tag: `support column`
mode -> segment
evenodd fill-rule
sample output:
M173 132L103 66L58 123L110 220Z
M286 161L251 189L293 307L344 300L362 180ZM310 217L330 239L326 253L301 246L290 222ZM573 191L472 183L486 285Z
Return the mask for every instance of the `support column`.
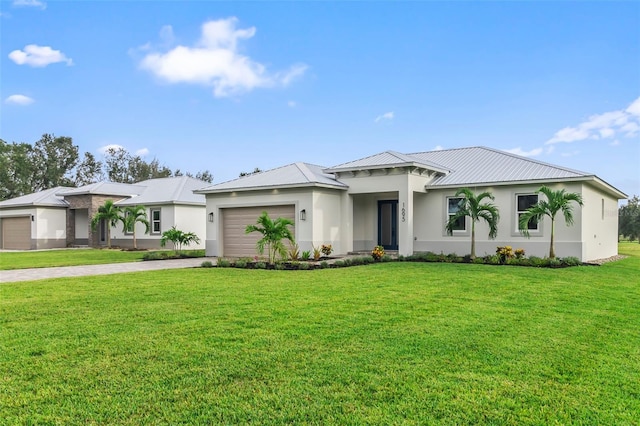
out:
M346 191L342 195L340 229L341 229L340 236L340 247L339 249L340 253L345 254L353 251L353 222L354 218L353 211L353 197Z
M408 182L406 187L400 189L398 200L398 227L399 231L398 254L405 256L413 254L414 231L413 224L413 193Z

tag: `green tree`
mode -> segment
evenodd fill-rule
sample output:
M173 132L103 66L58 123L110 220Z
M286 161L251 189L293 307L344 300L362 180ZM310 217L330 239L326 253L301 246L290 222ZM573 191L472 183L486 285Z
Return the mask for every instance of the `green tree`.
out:
M174 226L168 230L163 233L160 242L162 247L165 247L167 241L171 241L173 243L174 249L178 254L181 252L183 245L188 246L192 243L200 244L200 240L196 234L192 232L184 232L179 230Z
M8 143L0 139L0 200L8 199L17 197L34 192L35 172L34 158L35 154L32 146L27 143Z
M276 254L280 254L281 257L286 257L287 250L282 240L286 239L294 244L294 237L288 227L295 225L291 220L281 217L271 220L267 212L264 210L257 220L256 225L248 225L245 229L246 234L257 232L262 234L262 238L257 241L256 246L259 253L264 254L265 246L267 250L269 263L274 263Z
M558 212L562 212L567 226L571 226L574 222L573 215L573 205L570 203L574 202L583 207L582 195L575 193L566 192L565 189L557 190L553 190L543 185L537 192L545 195L547 200L540 200L521 215L519 221L520 232L527 237L531 236L529 235L528 225L531 220L539 222L547 215L551 220L550 243L549 258L555 258L554 237L555 239L555 218Z
M100 221L104 220L107 225L107 244L108 248L111 248L111 227L115 227L121 216L121 209L117 206L116 206L112 200L106 200L104 204L98 208L97 213L93 217L91 221L92 229L96 229Z
M70 174L78 162L78 147L73 145L72 138L68 137L56 137L51 134L44 134L34 145L34 171L35 182L31 192L34 192L59 186L73 186L73 180Z
M141 223L145 225L145 234L149 234L150 226L145 207L141 205L131 206L125 207L119 219L123 224L123 233L131 232L133 237L133 248L137 250L136 225L137 223Z
M83 159L76 167L76 174L74 182L76 186L81 186L102 181L104 179L104 175L102 171L103 166L102 162L98 161L93 154L85 151Z
M492 203L482 201L486 198L494 201L494 196L488 192L483 192L477 195L467 188L461 188L455 193L455 197L460 197L461 199L458 205L458 209L448 220L446 226L446 230L449 235L453 234L457 224L461 218L471 217L471 259L476 259L475 246L475 225L480 219L484 219L489 226L489 238L494 239L497 234L497 227L500 218L498 208Z
M619 235L629 238L630 241L634 241L636 238L640 244L640 198L635 194L632 198L627 201L627 204L619 208Z

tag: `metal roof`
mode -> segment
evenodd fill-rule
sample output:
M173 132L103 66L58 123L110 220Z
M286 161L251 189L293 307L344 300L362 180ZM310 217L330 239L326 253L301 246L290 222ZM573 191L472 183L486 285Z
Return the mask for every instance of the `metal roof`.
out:
M412 166L443 173L448 172L447 168L430 160L418 158L392 151L386 151L381 153L353 161L341 164L324 170L327 173L336 173L346 171L351 171L377 169L384 168Z
M196 193L204 194L208 193L238 191L256 190L274 188L309 186L330 187L341 189L346 189L348 186L339 181L331 174L323 172L323 167L306 163L299 162L266 171L241 177L233 180L213 185L197 190Z
M462 148L414 153L408 155L419 160L438 163L449 169L450 173L435 178L429 185L430 187L467 185L493 183L500 183L557 179L569 179L590 177L592 174L574 170L546 163L509 153L485 147Z
M186 176L179 177L159 178L138 182L135 186L144 187L143 191L139 195L135 195L130 198L119 201L114 204L121 206L172 204L182 204L205 205L205 196L198 194L194 194L194 190L205 187L209 183L198 179Z
M68 203L58 194L63 194L76 188L72 188L59 186L53 188L22 196L0 202L0 208L36 206L67 207Z
M85 195L89 194L94 195L108 195L128 197L139 195L144 191L144 187L139 184L132 184L108 182L98 182L78 187L64 193L65 196L74 195Z

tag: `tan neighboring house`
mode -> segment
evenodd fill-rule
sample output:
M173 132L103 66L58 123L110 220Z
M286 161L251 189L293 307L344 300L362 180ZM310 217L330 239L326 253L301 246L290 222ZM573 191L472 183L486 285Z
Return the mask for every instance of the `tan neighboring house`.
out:
M470 252L470 223L468 218L453 235L447 235L445 225L450 215L454 213L458 200L453 196L459 188L467 187L476 192L489 191L494 194L501 216L497 238L490 241L487 226L483 221L476 225L476 250L478 255L494 254L497 246L508 245L525 249L527 254L543 257L549 254L550 222L547 217L530 230L530 238L523 237L518 227L518 216L538 199L537 189L542 185L582 194L584 207L574 206L574 226L566 227L561 213L556 218L555 251L559 257L575 256L584 261L617 255L618 200L626 198L625 194L593 174L569 169L485 147L464 148L404 154L389 151L328 168L305 163L297 163L199 189L195 192L206 196L206 251L208 256L251 257L256 254L255 245L258 234L244 234L245 225L254 224L261 211L267 211L272 217L283 216L295 221L294 235L302 251L325 244L332 244L336 254L372 250L377 244L403 255L426 251L463 254Z
M106 236L107 224L103 221L94 230L90 220L107 199L122 207L140 205L145 205L150 226L150 234L144 234L145 228L143 224L136 224L136 235L139 248L160 248L160 234L174 226L186 232L194 232L204 241L205 230L205 197L192 192L209 183L182 175L181 177L153 179L133 184L102 182L87 185L77 188L58 187L0 202L0 248L21 250L85 246L98 247L107 245ZM132 247L132 233L123 233L122 224L118 223L111 231L112 246ZM199 245L191 245L190 248L204 248L204 242Z

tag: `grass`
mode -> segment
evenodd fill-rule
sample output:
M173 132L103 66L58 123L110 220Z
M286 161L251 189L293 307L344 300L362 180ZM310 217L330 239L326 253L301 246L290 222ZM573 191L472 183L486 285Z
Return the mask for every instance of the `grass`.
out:
M146 251L123 251L120 249L90 249L69 249L34 251L8 252L0 252L0 270L6 270L30 268L55 267L65 266L86 265L130 262L141 261L145 253L151 253ZM185 252L197 252L204 257L204 250L182 250ZM165 251L169 256L176 252L170 251Z
M620 251L632 257L598 267L582 267L554 270L465 264L389 263L354 268L299 271L200 269L163 271L0 285L0 405L6 424L435 424L637 424L640 404L640 248L623 244Z

